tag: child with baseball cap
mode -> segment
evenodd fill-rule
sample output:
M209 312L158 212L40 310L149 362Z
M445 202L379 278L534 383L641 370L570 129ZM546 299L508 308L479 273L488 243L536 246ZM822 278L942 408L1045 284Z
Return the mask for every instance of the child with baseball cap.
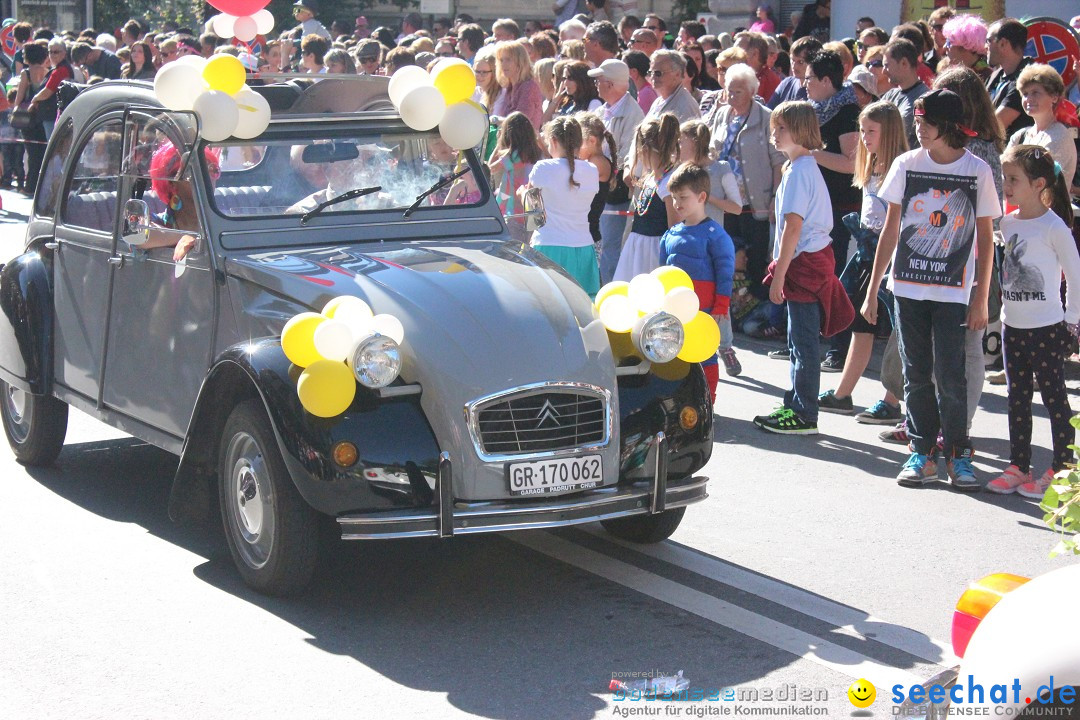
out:
M316 17L319 11L318 0L296 0L292 6L294 18L300 23L292 32L294 37L301 38L311 34L320 35L328 41L332 40L331 34Z
M973 470L971 444L967 434L967 414L965 360L965 329L980 330L987 325L987 301L993 261L992 221L1003 214L989 165L966 149L967 140L976 134L958 121L966 115L959 95L939 88L921 97L915 103L915 130L921 147L898 156L884 179L878 196L888 203L885 225L880 237L869 287L876 289L891 262L890 287L895 295L897 332L905 382L904 391L912 453L896 479L901 486L917 487L937 479L937 436L940 428L949 477L955 489L975 490L980 487ZM872 324L878 316L877 292L868 292L861 313Z

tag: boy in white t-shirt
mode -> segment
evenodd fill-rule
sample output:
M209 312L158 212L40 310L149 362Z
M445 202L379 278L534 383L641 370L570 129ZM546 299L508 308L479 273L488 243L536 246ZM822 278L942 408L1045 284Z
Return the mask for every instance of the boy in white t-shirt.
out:
M887 174L878 196L889 203L885 227L881 234L869 287L876 289L891 261L890 286L895 296L898 339L904 370L908 431L913 452L896 479L902 486L917 487L936 479L937 434L941 430L949 478L956 489L973 490L980 488L971 464L972 449L967 433L965 354L965 329L980 330L987 325L987 302L992 264L992 220L1002 215L990 167L965 149L966 141L975 134L955 121L966 114L959 96L947 90L934 90L916 101L915 117L916 131L921 147L899 156ZM877 292L868 292L861 314L871 323L877 322Z

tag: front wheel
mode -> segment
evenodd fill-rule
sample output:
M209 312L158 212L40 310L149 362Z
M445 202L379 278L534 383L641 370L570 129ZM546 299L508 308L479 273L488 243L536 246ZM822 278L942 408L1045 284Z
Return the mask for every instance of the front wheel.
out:
M268 595L285 596L299 593L307 587L315 569L318 552L318 514L301 497L287 471L270 424L262 405L255 399L237 405L227 420L221 440L219 459L219 496L226 537L231 555L244 581L254 590Z
M642 544L658 543L670 537L678 528L684 516L686 508L682 507L662 512L654 515L638 515L601 521L601 525L610 533L617 538L631 542Z
M63 448L68 420L68 405L52 396L34 395L0 380L0 413L9 444L17 460L24 465L35 466L51 465Z

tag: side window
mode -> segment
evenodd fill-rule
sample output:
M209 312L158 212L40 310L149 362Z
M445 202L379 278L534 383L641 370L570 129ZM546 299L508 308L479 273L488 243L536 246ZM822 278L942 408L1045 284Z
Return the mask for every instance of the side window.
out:
M64 125L53 132L55 139L51 153L45 161L42 169L36 198L35 211L38 215L46 217L55 217L58 199L63 177L63 171L73 143L73 124L69 119Z
M79 152L78 160L73 170L62 211L62 220L64 224L113 234L115 224L122 144L122 121L118 119L106 122L93 131Z

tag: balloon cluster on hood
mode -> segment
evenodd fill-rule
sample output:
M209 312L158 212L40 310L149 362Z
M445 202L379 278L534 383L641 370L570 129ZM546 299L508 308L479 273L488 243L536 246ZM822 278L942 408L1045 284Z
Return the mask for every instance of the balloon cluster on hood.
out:
M454 150L463 150L477 146L486 138L488 130L488 116L484 108L471 99L476 87L476 79L472 68L462 59L440 59L429 73L419 66L411 65L400 68L392 76L388 88L389 98L407 126L415 130L426 131L438 126L442 139Z
M388 314L375 314L367 303L354 296L339 296L328 302L321 313L307 312L297 314L286 323L281 333L281 346L287 358L296 366L304 369L297 382L297 392L302 405L312 415L325 418L334 417L346 411L355 397L357 380L349 363L353 362L358 347L375 335L385 336L400 345L404 338L404 329L400 319Z
M209 4L222 12L213 17L211 23L214 33L223 38L236 37L239 41L250 42L258 35L270 33L274 28L275 20L271 12L265 9L269 0L209 0Z
M605 328L613 334L630 333L640 317L659 312L665 312L677 318L683 324L684 342L677 358L688 363L703 362L716 354L720 341L719 327L712 317L699 309L700 304L691 279L683 269L672 266L662 266L650 273L637 275L629 281L614 281L603 286L596 295L594 305Z

